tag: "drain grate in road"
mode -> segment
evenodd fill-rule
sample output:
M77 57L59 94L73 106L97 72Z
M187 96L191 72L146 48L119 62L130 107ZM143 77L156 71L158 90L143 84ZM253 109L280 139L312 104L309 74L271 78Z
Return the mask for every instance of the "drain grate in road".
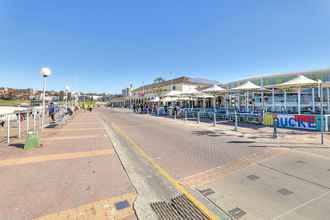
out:
M301 160L297 160L296 163L304 164L308 162Z
M293 192L285 188L282 188L277 191L277 192L284 196L286 196L292 194L293 194Z
M200 190L198 191L205 196L208 196L215 193L216 192L212 189L210 188L206 188L208 189Z
M169 203L164 201L151 203L151 207L153 210L157 215L160 220L184 220L188 219L195 220L207 220L208 218L193 204L190 201L187 197L183 195L179 195L171 199Z
M259 177L255 175L250 175L248 176L247 177L247 178L253 181L254 181L260 178L261 177Z
M246 214L246 212L241 209L237 207L229 211L229 213L233 218L238 219L242 217L242 216Z

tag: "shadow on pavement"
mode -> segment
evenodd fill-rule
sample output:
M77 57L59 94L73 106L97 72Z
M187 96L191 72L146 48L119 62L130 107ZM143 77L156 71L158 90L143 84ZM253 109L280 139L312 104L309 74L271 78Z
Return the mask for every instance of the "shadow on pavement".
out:
M15 147L21 149L25 148L24 147L24 144L20 143L16 143L8 145L11 147Z
M314 146L295 146L285 145L289 143L285 143L281 144L267 143L263 143L266 144L273 144L271 145L250 145L247 147L256 148L282 148L299 149L330 149L330 147ZM309 145L316 145L315 143L311 144L310 142L309 144L307 143ZM294 144L293 142L292 144Z
M255 141L244 140L240 141L238 140L235 140L231 141L227 141L227 143L255 143Z

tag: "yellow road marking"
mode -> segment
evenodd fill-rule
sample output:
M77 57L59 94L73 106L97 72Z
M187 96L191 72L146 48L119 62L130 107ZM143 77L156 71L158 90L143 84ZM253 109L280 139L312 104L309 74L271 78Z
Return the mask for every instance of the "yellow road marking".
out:
M84 220L103 220L114 219L119 220L124 219L135 214L133 210L132 205L136 197L136 192L131 192L126 194L109 198L109 199L102 200L88 204L83 205L75 208L62 211L39 217L34 220L77 220L75 219ZM114 207L116 202L127 200L129 204L129 207L124 209L118 210Z
M104 130L104 128L100 128L96 127L97 128L70 128L72 129L68 128L63 128L57 131L81 131L96 130ZM44 129L43 132L46 131L51 132L55 131L51 129L47 130L49 129Z
M79 139L86 139L97 138L101 138L104 136L96 135L83 135L81 136L66 136L54 137L44 138L41 140L46 141L58 140Z
M70 124L82 124L80 125L89 124L99 124L95 121L98 120L96 118L93 120L87 120L82 118L76 121L71 121ZM82 121L79 120L84 120Z
M101 156L106 155L110 155L114 153L115 152L111 149L106 149L108 150L102 150L88 151L71 153L55 154L51 154L39 156L30 157L16 158L12 159L0 160L0 167L11 166L18 165L22 165L26 164L43 162L57 160L63 160L80 158L89 157Z
M128 141L136 151L139 154L147 161L157 170L159 174L169 181L179 192L183 194L197 207L211 220L220 220L220 218L213 213L202 203L197 199L182 185L174 178L164 169L153 160L143 149L128 136L117 126L113 123L111 124L113 128L113 129Z

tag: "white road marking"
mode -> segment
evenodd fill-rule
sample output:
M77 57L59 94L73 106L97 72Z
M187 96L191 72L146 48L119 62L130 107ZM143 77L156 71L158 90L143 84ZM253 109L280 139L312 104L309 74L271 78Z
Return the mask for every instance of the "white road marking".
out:
M324 197L328 195L329 193L330 195L330 191L328 191L324 193L319 196L309 200L297 206L296 207L289 210L273 218L273 220L276 220L281 218L291 213L292 213L297 210L317 200L319 200Z

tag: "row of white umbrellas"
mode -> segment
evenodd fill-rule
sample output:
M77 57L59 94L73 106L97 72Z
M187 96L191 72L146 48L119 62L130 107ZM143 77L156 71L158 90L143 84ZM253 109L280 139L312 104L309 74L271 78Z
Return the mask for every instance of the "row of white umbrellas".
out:
M200 91L195 88L191 88L186 91L178 91L176 90L170 91L161 96L164 98L161 100L166 101L166 100L171 101L174 97L178 98L175 100L189 100L193 97L196 98L214 98L215 95L221 93L228 91L228 90L221 87L217 85L214 85L210 87L201 91ZM266 88L289 88L298 87L315 86L319 84L320 82L308 78L302 75L300 75L295 78L286 82L280 84L267 86ZM230 91L255 91L266 90L266 89L251 82L252 81L248 81L236 87L230 89ZM160 97L153 97L152 101L156 102L160 101Z

